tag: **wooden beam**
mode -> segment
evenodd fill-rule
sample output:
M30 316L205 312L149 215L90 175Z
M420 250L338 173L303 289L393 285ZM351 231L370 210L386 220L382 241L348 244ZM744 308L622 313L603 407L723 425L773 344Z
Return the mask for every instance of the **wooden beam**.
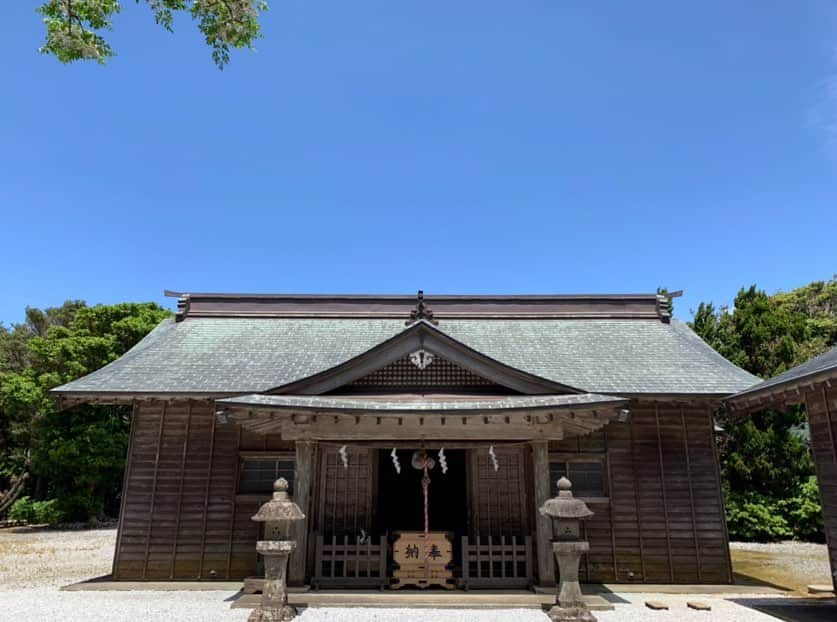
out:
M151 540L154 517L154 513L158 480L158 473L162 443L163 432L166 410L166 402L163 402L161 406L160 418L154 465L150 506L148 517L148 526L146 534L146 545L143 564L142 578L145 579L147 575L148 564L150 552Z
M665 470L663 456L663 448L661 434L659 412L659 405L655 404L654 410L656 427L658 454L660 473L660 482L665 520L665 531L667 547L669 574L670 579L673 584L674 581L674 570L672 552L668 502L666 488L666 483Z
M127 494L127 488L132 466L132 455L134 448L137 413L137 404L133 402L130 420L130 427L129 440L124 473L123 477L122 496L120 506L115 552L112 567L112 575L114 579L119 578L119 559L121 555L121 545L124 526L124 522Z
M205 477L205 490L203 508L203 514L201 534L200 557L200 563L197 578L202 579L205 556L206 542L206 535L208 515L208 509L211 490L211 479L214 455L215 437L215 432L216 424L214 420L210 420L210 431L209 448L206 472Z
M541 515L538 510L551 495L548 443L545 439L530 442L532 454L535 515L536 525L535 540L539 585L543 587L555 586L553 556L551 543L552 535L552 525L550 519Z
M304 440L295 442L295 475L293 495L293 499L302 510L306 517L305 521L299 521L295 526L295 535L298 547L295 553L291 555L289 565L289 580L292 585L304 585L306 577L306 567L309 526L312 522L312 508L311 499L314 465L314 456L317 446L315 442Z
M183 500L183 495L185 475L185 469L188 453L190 432L192 413L192 403L190 400L187 404L187 413L186 418L184 443L181 458L179 487L177 507L177 513L175 523L173 548L169 579L174 579L178 542L181 520Z

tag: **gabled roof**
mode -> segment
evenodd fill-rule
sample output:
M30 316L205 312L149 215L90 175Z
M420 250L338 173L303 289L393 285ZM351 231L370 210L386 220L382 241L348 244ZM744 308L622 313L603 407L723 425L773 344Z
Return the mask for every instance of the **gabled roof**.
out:
M796 385L812 382L830 375L837 375L837 346L829 351L806 362L790 369L774 377L759 383L728 398L727 402L734 407L742 403L754 400L759 400L774 392L792 388Z
M620 304L620 297L481 297L453 297L447 310L437 310L439 297L425 299L434 306L438 334L483 358L528 377L581 392L627 395L700 395L725 396L751 386L759 379L726 361L683 324L658 311L660 298L653 294L626 297ZM306 298L307 312L274 309L266 315L253 315L252 307L265 297L239 298L240 307L225 299L223 311L209 301L200 313L195 298L189 298L192 312L182 312L180 321L166 320L120 359L93 373L54 390L63 396L157 394L232 395L276 391L332 370L410 330L405 324L405 297L391 297L396 306L369 317L360 312L364 298L329 297L319 306ZM575 315L561 305L580 305ZM371 298L373 312L382 297ZM335 298L343 309L334 310ZM562 392L545 388L540 393ZM275 305L269 296L266 305Z

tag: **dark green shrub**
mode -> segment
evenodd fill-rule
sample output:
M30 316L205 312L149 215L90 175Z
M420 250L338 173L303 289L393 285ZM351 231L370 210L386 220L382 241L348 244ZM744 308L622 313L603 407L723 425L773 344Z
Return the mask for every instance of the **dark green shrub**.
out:
M29 496L24 496L17 500L13 505L9 512L8 516L10 520L22 520L32 524L47 524L52 525L61 522L62 516L58 509L58 501L55 499L43 501L33 501Z
M824 526L822 508L819 495L817 480L815 476L810 476L799 488L798 494L780 502L780 508L793 533L795 539L810 541L824 541Z
M731 540L740 540L766 542L787 539L793 536L793 532L785 518L779 510L779 503L775 500L765 496L754 493L731 493L726 500L726 511L728 528Z
M15 501L8 513L8 519L16 521L25 521L29 523L36 523L36 517L34 507L34 503L29 496L23 496Z

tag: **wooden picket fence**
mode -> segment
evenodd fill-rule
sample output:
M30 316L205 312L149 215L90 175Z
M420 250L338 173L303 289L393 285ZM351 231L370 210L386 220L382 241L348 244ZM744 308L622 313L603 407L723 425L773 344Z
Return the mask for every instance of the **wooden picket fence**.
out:
M475 588L531 588L534 582L533 573L533 558L532 541L530 536L479 536L473 539L462 536L462 574L461 583L464 589Z
M382 588L389 583L387 568L387 547L386 536L380 536L373 545L371 537L364 543L359 543L356 537L345 536L341 538L334 536L325 539L321 534L315 533L315 566L312 578L312 588L317 589L324 587L361 588Z

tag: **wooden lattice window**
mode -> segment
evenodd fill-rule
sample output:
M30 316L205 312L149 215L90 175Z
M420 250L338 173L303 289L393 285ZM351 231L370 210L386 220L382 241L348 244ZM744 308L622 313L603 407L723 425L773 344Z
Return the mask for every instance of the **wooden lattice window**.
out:
M239 480L238 493L244 495L268 495L272 493L275 480L282 476L289 482L289 492L293 493L293 486L295 478L295 456L291 453L252 455L241 456L241 464L239 470Z
M557 490L557 482L562 477L567 477L572 483L572 491L574 496L584 498L606 498L608 494L607 471L604 456L572 456L561 455L550 457L550 489L554 495Z
M344 466L337 447L325 447L321 453L319 515L319 531L325 538L349 536L353 538L361 535L361 529L370 534L375 523L373 498L377 488L377 452L364 448L347 448L348 466Z
M471 449L471 488L472 536L522 536L527 534L528 529L526 488L524 470L524 452L519 448L494 448L499 468L495 470L493 460L486 449Z

